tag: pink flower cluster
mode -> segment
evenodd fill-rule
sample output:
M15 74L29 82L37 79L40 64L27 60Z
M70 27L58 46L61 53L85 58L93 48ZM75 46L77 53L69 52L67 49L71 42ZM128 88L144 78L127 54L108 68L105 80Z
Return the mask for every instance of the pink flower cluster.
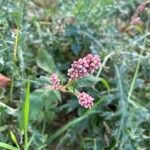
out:
M132 25L141 25L142 23L142 22L141 18L137 16L138 17L133 16L131 22Z
M101 64L99 56L97 55L88 54L86 57L82 58L81 57L78 61L74 61L71 68L69 69L68 70L68 76L69 76L71 80L76 80L80 78L84 77L93 72L100 67ZM80 105L86 108L90 108L91 109L93 105L93 102L94 98L87 94L88 93L82 92L77 94L76 94L78 101ZM56 90L63 91L61 92L66 92L67 90L67 86L69 85L70 81L64 86L63 87L60 83L60 81L57 75L57 74L53 73L50 77L51 89Z
M55 90L59 90L60 86L60 81L57 75L58 74L53 73L50 77L50 82L52 85L52 89Z
M135 25L142 25L143 23L140 16L138 15L141 13L146 9L146 7L150 2L149 0L142 2L137 8L133 16L132 16L130 24Z
M81 59L81 57L78 61L74 61L72 65L70 66L73 66L69 69L68 70L68 76L69 76L71 80L76 80L76 79L84 77L91 73L93 73L100 65L101 64L99 56L97 55L88 54L87 56Z
M93 102L94 98L84 92L83 92L81 93L80 93L77 95L78 101L80 105L86 108L90 108L90 110L93 105Z
M144 2L139 5L136 10L138 13L141 12L143 12L144 11L148 1L146 2Z

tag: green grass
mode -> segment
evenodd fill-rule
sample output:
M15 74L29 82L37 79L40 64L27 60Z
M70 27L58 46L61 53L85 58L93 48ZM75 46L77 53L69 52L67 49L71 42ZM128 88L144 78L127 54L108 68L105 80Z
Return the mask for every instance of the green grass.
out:
M150 74L149 27L150 26L149 7L143 12L140 15L143 25L133 25L129 24L134 13L139 4L143 2L142 0L132 0L128 1L118 0L87 0L83 1L77 0L71 1L55 0L45 0L41 1L37 0L32 1L24 0L5 1L0 0L0 73L12 79L11 84L5 88L0 88L0 149L23 149L27 150L31 149L35 150L64 149L91 150L107 149L140 150L149 148L150 132L149 128L150 104ZM87 77L76 82L67 83L68 79L67 72L73 61L83 57L89 53L98 54L101 59L102 65L94 74ZM94 107L88 111L79 105L75 94L83 90L94 97ZM67 92L52 91L50 88L49 78L53 72L58 74L62 84L67 86Z

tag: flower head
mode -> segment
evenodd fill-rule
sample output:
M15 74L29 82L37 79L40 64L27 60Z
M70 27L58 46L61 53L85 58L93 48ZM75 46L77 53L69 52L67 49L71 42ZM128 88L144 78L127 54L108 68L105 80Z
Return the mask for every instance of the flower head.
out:
M87 54L89 55L85 56L87 57L81 58L77 61L74 61L73 64L72 64L70 69L68 69L68 76L71 77L69 78L73 80L87 76L89 74L94 72L99 67L101 63L100 64L100 59L98 55Z
M77 95L78 101L80 105L86 108L90 108L90 110L93 105L93 102L94 98L84 92L83 92L81 93L80 93Z
M101 63L100 64L100 59L98 55L94 55L94 57L92 54L88 54L85 58L86 62L87 60L88 65L87 70L88 68L88 73L93 73L97 68L98 70L98 66L99 67Z
M141 18L139 17L133 17L131 21L131 24L136 25L141 25L142 23Z
M52 89L55 90L59 90L60 86L60 81L57 75L58 74L53 73L50 77L50 82L52 85Z
M143 12L144 11L146 6L146 2L144 2L140 4L137 8L137 12Z

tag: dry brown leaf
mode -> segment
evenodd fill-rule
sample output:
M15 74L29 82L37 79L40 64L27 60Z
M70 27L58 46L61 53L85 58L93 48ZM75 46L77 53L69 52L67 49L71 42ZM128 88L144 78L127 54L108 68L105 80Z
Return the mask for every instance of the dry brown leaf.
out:
M11 80L11 79L1 74L0 75L0 87L4 87L3 88L8 86L10 84Z

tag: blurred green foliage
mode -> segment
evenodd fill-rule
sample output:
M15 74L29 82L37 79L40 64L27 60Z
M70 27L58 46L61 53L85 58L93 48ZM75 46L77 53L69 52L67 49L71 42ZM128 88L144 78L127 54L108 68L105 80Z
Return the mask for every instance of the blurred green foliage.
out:
M31 85L29 123L28 133L30 144L29 149L34 150L64 149L89 150L117 149L120 150L139 150L143 149L148 150L150 147L150 85L150 50L149 52L150 42L149 38L150 32L150 9L149 7L141 14L143 23L141 26L131 26L130 23L131 18L136 8L143 0L50 0L13 0L0 0L0 72L5 75L11 78L12 81L10 87L0 90L0 142L4 142L13 146L16 146L10 135L10 131L14 134L13 139L17 140L19 147L23 150L24 144L22 125L22 110L25 97L26 82L30 81ZM101 58L103 66L97 73L80 80L73 85L81 91L86 91L96 99L94 100L95 106L90 110L86 110L78 105L76 97L71 94L48 90L45 85L49 84L49 77L52 72L57 72L64 84L67 82L67 70L72 62L77 59L84 56L89 53L98 54Z

